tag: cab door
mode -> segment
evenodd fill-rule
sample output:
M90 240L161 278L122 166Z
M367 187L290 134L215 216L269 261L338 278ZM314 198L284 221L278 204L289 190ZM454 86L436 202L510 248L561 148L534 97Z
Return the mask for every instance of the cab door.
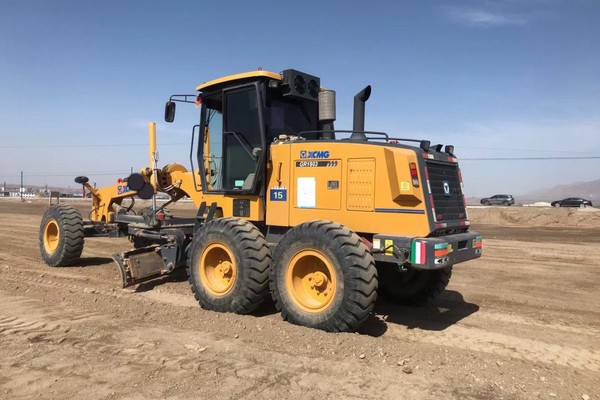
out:
M258 193L260 184L263 180L263 168L265 153L265 139L261 97L258 84L252 84L229 89L223 91L223 112L222 191L229 192L252 194Z

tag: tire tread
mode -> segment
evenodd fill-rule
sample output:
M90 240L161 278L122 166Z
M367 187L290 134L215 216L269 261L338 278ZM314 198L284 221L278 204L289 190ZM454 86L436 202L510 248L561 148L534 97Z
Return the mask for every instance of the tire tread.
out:
M366 246L355 232L340 224L332 221L317 220L304 223L289 230L276 248L273 256L274 264L271 270L270 288L276 307L280 312L283 320L296 324L334 332L355 331L368 319L373 309L377 295L377 272L373 258ZM343 290L339 292L343 298L336 309L329 308L318 314L309 314L302 311L286 300L289 295L279 284L281 274L285 274L286 249L297 241L305 241L314 242L315 246L319 245L326 246L332 251L336 258L333 262L339 262L343 276L336 278L344 281Z
M196 252L200 251L206 235L219 233L230 239L231 243L238 247L231 252L240 256L237 261L238 277L242 280L240 286L224 298L214 298L202 290L201 282L195 280L195 274L191 267L197 263L191 260L188 266L188 275L191 288L195 298L203 308L215 311L247 314L257 309L265 300L268 296L269 269L271 258L270 250L262 233L250 222L236 218L218 218L207 223L197 232L193 240L191 249L192 259Z
M83 221L80 212L72 206L68 205L52 205L43 215L40 226L39 241L39 245L41 256L48 265L54 267L71 265L75 263L80 259L84 245L84 236ZM44 231L47 224L54 219L59 229L59 242L56 251L51 254L47 252L44 246Z

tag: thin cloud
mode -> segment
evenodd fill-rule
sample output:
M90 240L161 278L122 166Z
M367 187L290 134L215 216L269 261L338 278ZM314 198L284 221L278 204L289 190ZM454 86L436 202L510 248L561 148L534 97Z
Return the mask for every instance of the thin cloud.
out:
M449 18L454 21L471 27L488 28L512 25L524 25L530 21L526 16L482 9L467 8L451 7L444 8L445 15Z

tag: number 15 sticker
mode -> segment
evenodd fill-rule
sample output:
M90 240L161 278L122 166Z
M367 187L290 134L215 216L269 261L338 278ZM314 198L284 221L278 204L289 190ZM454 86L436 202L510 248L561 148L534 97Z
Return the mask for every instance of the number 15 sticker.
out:
M273 201L287 201L287 189L283 188L273 188L271 189L270 190L270 200Z

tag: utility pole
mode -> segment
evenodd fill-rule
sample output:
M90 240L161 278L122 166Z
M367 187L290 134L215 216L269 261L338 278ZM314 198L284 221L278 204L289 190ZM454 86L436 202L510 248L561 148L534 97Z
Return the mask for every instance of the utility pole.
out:
M21 171L21 184L20 193L21 201L25 201L23 199L23 171Z

